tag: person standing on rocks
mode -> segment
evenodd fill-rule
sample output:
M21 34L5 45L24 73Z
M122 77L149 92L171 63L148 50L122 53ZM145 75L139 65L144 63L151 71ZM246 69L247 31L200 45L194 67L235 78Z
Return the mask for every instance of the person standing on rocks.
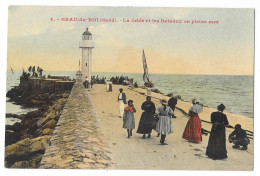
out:
M213 112L211 115L211 123L213 124L212 127L209 139L208 144L206 151L206 155L214 160L219 159L224 159L228 157L227 155L226 144L226 136L225 125L226 127L229 123L227 117L223 112L225 108L226 107L222 104L221 104L217 107L218 111L217 112Z
M152 125L154 119L155 109L156 111L155 105L151 100L151 96L147 96L146 99L146 101L142 104L141 109L144 110L144 111L141 116L139 123L138 130L137 128L137 133L142 134L143 134L142 140L146 138L146 134L148 134L147 138L150 138L151 136L151 132L153 128Z
M120 88L119 91L120 92L118 96L119 108L119 112L120 116L118 117L123 118L124 110L126 102L126 97L125 93L124 93L122 88Z
M135 110L133 103L133 100L129 100L128 102L128 106L127 107L126 106L124 110L123 121L123 128L127 129L128 138L130 138L131 135L132 137L132 129L136 128L135 127L135 123L134 114L136 112L136 108Z
M201 142L202 140L201 123L201 121L198 114L199 113L202 111L201 105L200 107L199 103L196 99L192 99L193 106L191 107L189 111L189 115L191 116L187 123L184 131L183 134L182 138L189 141L190 142L195 142L193 143Z
M160 141L161 145L169 145L165 143L165 139L167 134L173 133L173 129L171 120L171 116L175 115L174 114L172 109L168 106L167 105L167 101L165 100L161 100L162 106L158 107L155 112L158 117L159 115L159 120L156 127L156 132L157 130L158 134L161 134L161 138Z

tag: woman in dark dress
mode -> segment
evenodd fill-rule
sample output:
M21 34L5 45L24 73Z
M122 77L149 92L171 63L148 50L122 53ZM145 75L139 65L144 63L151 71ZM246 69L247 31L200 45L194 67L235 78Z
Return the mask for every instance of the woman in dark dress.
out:
M141 138L145 139L146 137L145 135L148 134L147 138L148 137L149 139L151 136L150 134L152 130L152 124L154 119L155 109L156 109L154 104L151 100L151 96L147 96L146 101L142 104L141 109L144 110L144 111L141 116L139 123L138 130L137 128L137 133L142 134L143 134L143 137Z
M214 159L223 159L227 158L226 141L226 137L225 126L229 124L227 117L223 112L225 108L226 107L222 104L221 104L217 107L218 111L217 112L213 112L211 115L211 123L213 124L212 127L209 139L208 144L206 151L206 155L210 158Z

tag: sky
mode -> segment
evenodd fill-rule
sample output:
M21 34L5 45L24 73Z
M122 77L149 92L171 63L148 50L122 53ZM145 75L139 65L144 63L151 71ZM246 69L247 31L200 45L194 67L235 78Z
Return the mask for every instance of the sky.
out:
M79 44L83 33L87 27L92 34L92 38L95 44L92 55L92 70L95 72L110 72L143 73L142 58L142 51L144 48L150 73L177 74L242 75L254 75L254 9L194 8L153 8L131 7L73 7L43 6L10 6L8 12L8 38L7 69L21 70L23 68L26 70L30 65L41 66L43 70L56 71L77 71L79 67L78 64L82 56L82 52L79 48ZM99 22L62 21L51 21L50 19L67 18L98 18ZM152 18L161 21L161 19L180 20L183 23L163 23L151 22ZM141 19L145 21L150 19L150 22L121 22L125 19ZM184 23L185 20L194 21L194 20L207 21L207 23ZM103 18L108 19L115 19L119 22L100 22ZM209 24L208 21L218 21L218 24Z

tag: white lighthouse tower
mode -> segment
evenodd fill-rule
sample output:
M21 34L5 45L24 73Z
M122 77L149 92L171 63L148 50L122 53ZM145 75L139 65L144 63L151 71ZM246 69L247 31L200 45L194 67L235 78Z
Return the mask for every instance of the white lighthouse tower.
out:
M82 48L82 60L81 65L82 79L85 80L87 76L87 78L90 82L91 80L92 62L92 48L94 48L94 42L92 40L92 35L88 30L88 28L86 28L86 30L82 35L82 44L78 47Z

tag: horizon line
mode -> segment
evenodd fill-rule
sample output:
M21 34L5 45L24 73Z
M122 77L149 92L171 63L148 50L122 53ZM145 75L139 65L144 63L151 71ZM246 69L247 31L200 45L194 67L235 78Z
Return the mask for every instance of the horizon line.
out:
M250 75L252 74L191 74L175 73L151 73L149 74L154 74L169 75L207 75L211 76L209 75L216 76L254 76L254 74ZM113 73L128 74L144 74L141 72L112 72L96 71L91 72L94 73ZM47 72L75 72L75 73L78 71L60 70L47 70L42 73ZM15 71L24 71L22 70L12 70ZM7 69L7 71L12 71L11 69Z

